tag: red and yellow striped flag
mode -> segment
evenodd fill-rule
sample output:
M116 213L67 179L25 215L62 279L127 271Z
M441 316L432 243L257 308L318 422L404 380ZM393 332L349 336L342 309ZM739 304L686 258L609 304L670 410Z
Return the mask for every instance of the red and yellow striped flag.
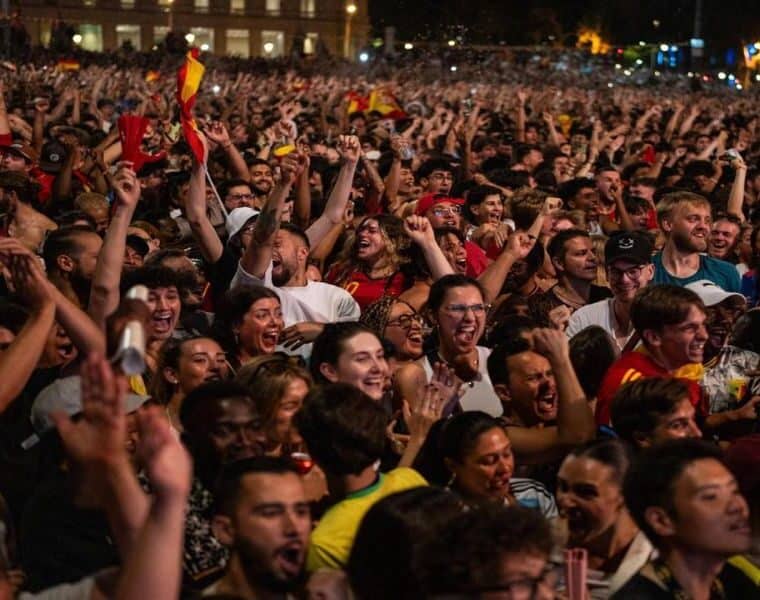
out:
M369 101L369 105L366 112L377 112L385 118L392 119L401 119L406 118L406 114L400 106L396 98L388 88L382 87L377 87L370 92Z
M204 150L202 142L199 137L199 131L192 113L198 91L205 69L202 63L197 60L199 53L198 48L193 48L187 53L185 62L179 70L177 77L177 98L180 108L180 119L185 138L196 160L200 163L204 163Z
M60 71L76 71L80 69L80 64L78 61L71 59L60 59L57 64L57 69Z
M346 97L348 101L347 114L350 115L353 113L366 111L369 106L369 98L355 91L349 91Z
M145 77L145 81L148 83L155 81L157 81L160 77L160 71L150 70L146 73Z

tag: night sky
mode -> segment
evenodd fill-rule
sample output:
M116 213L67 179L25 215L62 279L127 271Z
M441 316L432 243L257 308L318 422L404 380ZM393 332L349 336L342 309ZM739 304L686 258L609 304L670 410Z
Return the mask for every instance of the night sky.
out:
M472 43L492 43L523 44L539 42L550 34L561 40L576 31L581 22L600 26L607 39L614 44L636 43L640 39L653 42L683 42L692 37L696 0L541 0L537 1L487 0L370 0L370 10L376 36L381 35L384 27L390 25L397 27L397 39L404 41L425 40L440 41L459 34ZM703 37L715 46L737 45L741 40L760 40L760 0L703 0ZM659 26L652 25L654 20L659 21Z

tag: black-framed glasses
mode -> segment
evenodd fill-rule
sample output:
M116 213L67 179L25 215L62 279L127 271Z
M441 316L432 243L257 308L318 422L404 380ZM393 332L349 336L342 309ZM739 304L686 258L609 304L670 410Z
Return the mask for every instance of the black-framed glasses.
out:
M608 275L610 279L621 280L625 275L631 280L636 280L640 277L645 265L638 265L624 269L619 269L615 267L608 267Z
M418 314L405 314L391 320L386 323L386 327L391 326L397 326L405 330L411 329L412 325L415 323L422 327L424 320L422 316Z

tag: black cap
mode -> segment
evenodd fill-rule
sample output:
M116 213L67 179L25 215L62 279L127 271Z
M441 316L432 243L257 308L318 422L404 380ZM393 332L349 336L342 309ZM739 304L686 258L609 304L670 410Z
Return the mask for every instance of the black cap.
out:
M605 264L608 266L616 260L626 260L636 264L647 264L651 263L652 255L654 248L652 237L647 233L642 231L634 231L630 232L619 232L612 235L605 245Z
M65 159L67 152L65 147L57 141L47 143L43 146L39 162L39 166L42 171L50 173L58 173L60 170Z
M145 239L135 234L131 234L126 237L126 245L130 247L144 257L147 255L150 249L149 245Z

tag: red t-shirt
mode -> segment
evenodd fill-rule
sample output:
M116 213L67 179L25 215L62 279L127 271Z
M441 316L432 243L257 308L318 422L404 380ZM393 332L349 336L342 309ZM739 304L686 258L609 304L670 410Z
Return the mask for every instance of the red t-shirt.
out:
M595 417L598 425L609 425L611 420L610 411L612 399L619 388L628 383L646 377L672 377L671 373L657 364L645 353L635 350L625 354L609 367L604 376L598 393ZM701 387L694 381L687 379L681 379L688 385L691 403L702 417L707 415L702 397Z
M467 253L467 262L466 275L473 278L477 278L487 267L490 262L483 249L475 243L469 240L465 242L464 246Z
M359 305L362 311L370 304L385 295L388 295L396 297L409 287L404 276L400 271L389 277L377 279L371 279L364 273L360 271L354 271L349 276L341 285L356 301ZM337 273L333 270L326 275L326 281L334 283Z

